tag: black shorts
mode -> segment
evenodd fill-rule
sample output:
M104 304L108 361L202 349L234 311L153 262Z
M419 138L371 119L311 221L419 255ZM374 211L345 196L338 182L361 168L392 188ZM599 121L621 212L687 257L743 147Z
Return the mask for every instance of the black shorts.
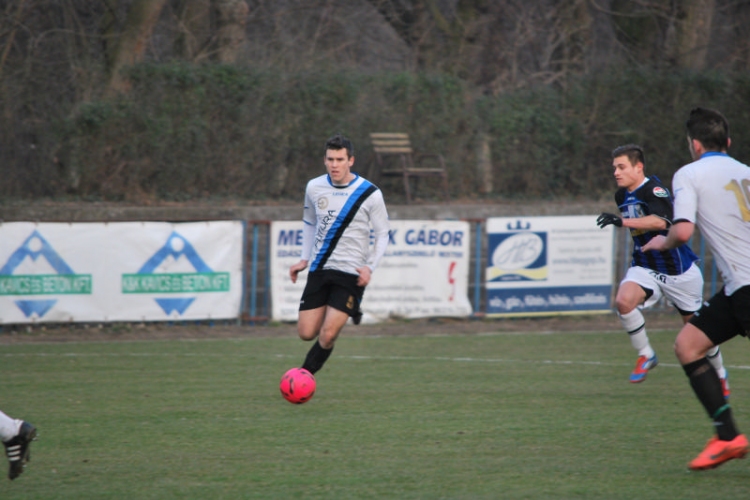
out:
M746 336L750 335L750 286L745 286L735 291L731 296L725 296L723 288L715 295L708 300L689 322L700 329L716 346L738 335Z
M327 305L353 316L357 315L360 310L360 305L365 288L357 285L359 276L335 270L322 270L309 273L300 303L300 311L314 309Z

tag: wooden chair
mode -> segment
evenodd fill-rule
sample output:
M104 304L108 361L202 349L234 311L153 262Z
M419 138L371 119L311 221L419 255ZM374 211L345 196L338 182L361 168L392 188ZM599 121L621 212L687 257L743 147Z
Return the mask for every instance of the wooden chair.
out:
M411 145L409 134L405 133L371 133L370 138L379 172L374 176L377 181L379 176L388 177L401 177L403 180L407 204L411 203L410 177L415 177L415 187L419 177L437 177L441 178L443 193L445 200L449 200L447 173L444 158L439 154L415 153ZM427 161L432 163L427 165Z

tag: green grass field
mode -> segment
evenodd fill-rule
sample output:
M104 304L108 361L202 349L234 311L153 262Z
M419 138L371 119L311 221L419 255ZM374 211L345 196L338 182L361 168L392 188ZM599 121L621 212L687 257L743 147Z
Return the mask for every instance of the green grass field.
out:
M318 375L318 392L309 403L297 406L282 400L277 387L284 370L300 364L309 345L292 337L219 340L15 344L0 346L1 410L37 424L41 437L32 445L32 460L22 477L8 482L2 463L1 499L59 499L440 498L736 499L750 499L750 461L733 461L713 471L689 472L685 465L700 451L713 430L670 351L675 332L649 332L662 363L642 385L627 383L635 356L624 333L534 333L409 337L347 337L345 331L326 367ZM730 369L735 414L741 429L750 430L750 377L747 342L737 338L725 347L725 360Z

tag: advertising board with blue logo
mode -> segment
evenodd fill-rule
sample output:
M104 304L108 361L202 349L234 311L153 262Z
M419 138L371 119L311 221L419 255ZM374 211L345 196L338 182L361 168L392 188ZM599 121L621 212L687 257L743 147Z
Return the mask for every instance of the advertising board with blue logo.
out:
M195 223L133 222L113 223L42 223L18 222L0 224L0 323L150 321L216 319L230 319L239 317L243 286L242 259L245 227L242 222L218 221Z
M393 317L406 318L439 317L467 317L473 312L467 295L470 253L470 228L468 222L456 221L438 221L398 220L390 222L390 241L386 252L367 287L362 301L363 321L373 323ZM307 272L301 273L296 284L292 283L288 271L290 266L300 260L302 245L302 222L276 221L271 224L271 267L272 319L284 321L297 321L299 302L306 282Z
M488 257L486 270L487 316L519 316L598 312L610 312L614 261L614 233L612 225L601 230L595 223L596 216L562 216L558 217L513 217L493 218L487 219Z

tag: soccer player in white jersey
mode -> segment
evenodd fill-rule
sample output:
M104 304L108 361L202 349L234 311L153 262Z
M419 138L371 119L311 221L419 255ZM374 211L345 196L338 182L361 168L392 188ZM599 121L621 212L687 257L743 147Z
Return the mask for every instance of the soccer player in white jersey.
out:
M301 260L290 267L289 272L292 282L296 282L299 273L309 267L308 279L300 301L298 331L300 338L307 341L317 340L309 350L302 367L314 374L321 369L331 353L338 336L350 316L357 325L362 317L360 305L365 289L385 251L389 241L389 220L382 193L376 186L351 170L355 160L352 142L342 135L335 135L326 142L324 160L327 173L309 181L306 188L303 216L304 223ZM370 250L371 233L375 246Z
M30 423L20 420L11 418L0 410L0 439L3 443L10 466L8 476L12 481L22 473L26 464L30 459L30 444L36 437L36 428Z
M678 170L673 178L674 202L674 222L667 235L655 238L643 247L643 251L673 248L689 240L697 226L711 248L723 281L723 288L706 302L678 334L675 344L675 353L687 376L694 392L712 420L716 433L708 442L705 448L688 466L693 470L712 469L731 459L742 458L748 453L748 440L736 427L730 406L723 396L721 384L717 375L706 358L706 354L711 348L739 335L747 337L750 333L750 168L727 155L730 144L729 125L725 117L716 110L696 108L691 111L686 124L689 149L694 161Z

